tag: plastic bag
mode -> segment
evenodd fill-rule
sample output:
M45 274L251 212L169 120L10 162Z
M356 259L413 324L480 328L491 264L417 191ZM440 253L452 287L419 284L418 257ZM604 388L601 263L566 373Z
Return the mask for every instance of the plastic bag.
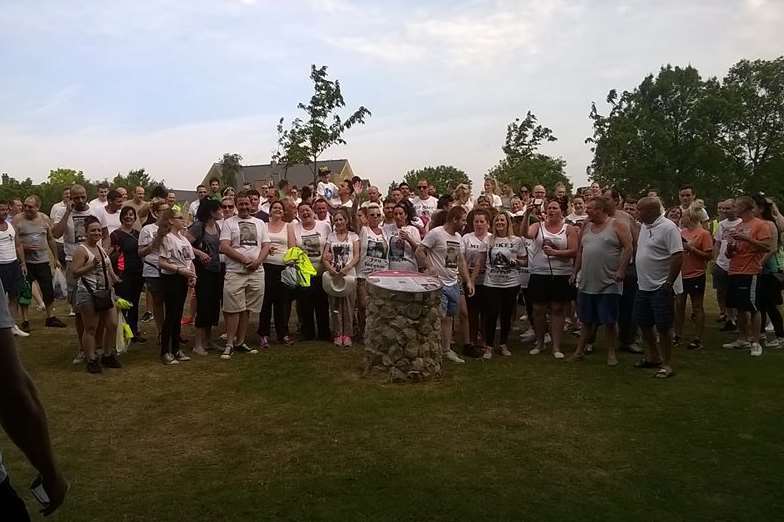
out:
M65 275L61 268L56 268L53 277L53 283L54 295L56 299L67 299L67 281Z
M117 353L122 353L126 352L133 336L133 334L122 313L118 313L118 320L115 340Z
M29 280L26 278L24 278L17 299L18 304L25 306L29 306L32 302L32 287Z
M295 289L298 284L298 275L296 267L292 265L288 265L283 270L281 274L281 281L286 288L291 289Z

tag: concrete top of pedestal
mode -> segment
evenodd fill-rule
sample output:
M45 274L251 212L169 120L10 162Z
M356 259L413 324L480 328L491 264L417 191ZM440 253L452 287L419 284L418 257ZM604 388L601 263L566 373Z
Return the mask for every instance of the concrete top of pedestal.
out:
M442 284L438 278L417 272L399 271L388 270L374 272L368 276L367 281L371 285L387 290L399 292L416 293L431 292L442 288Z

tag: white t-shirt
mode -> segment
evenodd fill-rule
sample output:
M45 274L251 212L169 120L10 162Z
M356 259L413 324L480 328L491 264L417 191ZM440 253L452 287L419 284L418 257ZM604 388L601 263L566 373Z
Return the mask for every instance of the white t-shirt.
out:
M490 194L485 193L481 194L488 198L492 198L492 206L497 209L500 209L502 206L502 200L500 196L496 194Z
M422 241L422 245L428 248L431 265L440 281L446 286L455 286L458 282L459 266L459 262L464 253L464 249L461 237L459 233L449 234L442 225L429 231Z
M340 202L340 207L344 208L349 209L353 208L353 201L352 199L348 199L345 203Z
M82 211L73 210L70 215L63 235L65 256L67 261L71 261L73 253L77 245L83 243L86 239L86 231L84 223L86 216L93 216L97 218L94 209L89 209ZM54 224L59 223L65 213L64 210Z
M465 256L469 271L473 273L476 267L480 267L479 272L475 280L475 285L484 285L486 267L484 262L487 254L488 241L493 236L488 233L481 240L472 232L462 236L463 247L465 252Z
M514 236L509 237L494 237L488 244L486 263L485 286L499 288L505 288L516 287L520 285L520 263L517 258L524 257L524 248L521 238Z
M331 232L327 238L327 242L329 246L332 257L332 262L333 268L337 271L341 270L350 263L353 258L354 250L354 242L360 241L357 234L349 231L344 241L339 240L335 232ZM353 267L347 275L355 275L356 271Z
M49 215L53 225L59 222L65 212L66 208L65 204L62 201L55 203L52 207ZM64 243L64 237L62 236L59 238L54 238L57 243Z
M382 229L381 234L377 234L367 226L363 226L359 236L361 252L357 278L364 279L373 272L381 270L387 270L389 267L389 247L385 236Z
M109 200L101 202L98 198L94 198L96 199L91 200L88 204L91 209L96 209L104 207L107 205L108 201Z
M330 225L325 222L316 221L315 225L311 230L306 230L300 222L293 223L296 246L304 251L317 271L321 268L321 258L329 235L331 231Z
M143 277L148 278L156 278L160 277L159 266L159 252L152 251L143 257ZM147 247L152 243L158 231L158 226L155 222L151 224L146 225L141 229L138 241L139 247Z
M163 238L159 252L159 256L168 260L170 263L175 264L180 268L191 268L191 263L194 258L194 253L190 242L183 236L171 232ZM169 271L161 268L161 273L166 274L173 274L177 271Z
M317 195L326 200L329 205L333 208L337 208L341 205L340 200L338 194L338 187L334 183L330 182L325 183L320 181L317 185L317 190L316 188Z
M643 223L639 235L636 256L636 263L639 289L645 291L656 291L667 282L670 269L670 257L674 254L683 251L682 237L678 226L661 215L651 226Z
M437 208L438 201L435 197L431 196L425 199L421 199L418 195L411 199L415 212L418 217L423 217L425 216L429 218L436 210Z
M114 214L108 212L106 206L94 208L95 215L99 219L102 228L107 228L109 234L121 227L120 216L120 212L119 208Z
M189 206L188 211L190 215L191 216L195 218L196 214L201 203L200 199L194 200L196 201L191 202Z
M7 226L6 230L0 230L0 264L10 263L17 260L15 241L15 235L16 235L14 227L9 223Z
M270 242L267 226L263 221L252 216L245 218L234 216L223 221L220 236L221 241L228 240L234 250L252 260L257 258L264 244ZM226 272L246 273L247 271L244 265L226 256ZM263 270L263 265L259 265L258 270Z
M523 289L527 289L530 279L530 273L529 269L527 265L528 255L528 250L530 249L531 241L526 238L521 238L522 246L521 257L527 261L522 262L526 265L519 268L520 278L520 284Z
M270 252L263 263L277 265L284 265L283 259L289 247L288 242L288 227L293 225L285 224L284 225L281 231L277 233L273 233L267 224L267 229L271 244ZM276 248L273 254L272 248Z
M719 254L716 259L716 265L728 272L729 271L730 261L726 254L728 233L736 228L742 221L739 217L731 221L727 219L722 220L719 224L714 238L716 242L720 244Z
M405 226L400 229L395 225L385 225L382 227L389 246L389 269L396 270L418 272L418 265L415 256L415 248L407 241L400 237L400 230L404 230L418 246L420 242L420 235L418 230L414 227L410 225Z

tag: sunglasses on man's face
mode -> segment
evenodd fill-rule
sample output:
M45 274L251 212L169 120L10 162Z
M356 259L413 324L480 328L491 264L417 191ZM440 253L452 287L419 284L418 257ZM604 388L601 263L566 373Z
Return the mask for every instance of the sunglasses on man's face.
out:
M222 205L222 208L225 209L232 209L235 207L232 205Z
M426 189L429 187L427 186L420 186L417 188L422 189Z

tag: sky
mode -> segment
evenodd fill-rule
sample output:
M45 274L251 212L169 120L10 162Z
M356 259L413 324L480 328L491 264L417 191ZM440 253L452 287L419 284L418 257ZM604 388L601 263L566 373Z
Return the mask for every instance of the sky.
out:
M267 163L275 149L277 119L297 117L296 103L309 100L313 87L308 77L311 64L327 65L330 78L340 80L348 110L364 105L373 113L364 126L352 127L345 136L349 144L328 149L323 159L348 158L355 173L383 187L412 169L447 163L466 171L477 188L486 172L500 160L507 123L531 110L559 138L543 151L567 160L567 175L580 186L592 155L584 140L592 133L588 113L593 100L604 113L609 89L630 90L665 64L696 66L703 76L722 76L738 59L774 58L783 53L784 0L398 0L372 1L344 0L168 0L120 1L0 0L0 171L20 179L44 180L51 169L61 167L82 170L94 180L142 167L174 188L192 189L224 152L241 153L245 164Z

